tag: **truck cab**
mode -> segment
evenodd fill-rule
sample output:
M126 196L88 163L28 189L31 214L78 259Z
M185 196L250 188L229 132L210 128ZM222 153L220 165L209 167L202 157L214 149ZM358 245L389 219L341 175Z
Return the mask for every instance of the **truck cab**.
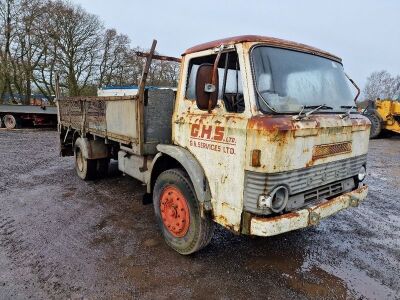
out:
M370 124L366 118L356 112L348 113L355 103L351 85L344 72L341 59L326 52L304 45L271 38L255 36L241 36L200 45L187 50L183 56L182 73L173 120L173 143L187 149L194 155L204 169L210 187L214 221L234 231L265 236L273 235L283 230L283 226L298 226L293 222L301 220L287 218L300 209L355 190L360 191L365 197L366 187L357 190L365 176ZM218 68L214 95L209 93L212 103L209 110L207 95L197 91L203 87L202 75L208 77L217 60ZM270 226L272 230L263 227L263 220ZM277 221L269 224L270 218ZM322 216L313 215L318 219Z
M153 203L156 217L166 242L180 254L190 254L206 246L212 237L215 222L237 234L247 234L267 237L317 224L321 220L349 207L356 206L367 197L368 188L363 182L365 178L370 126L368 119L354 110L357 86L344 73L342 59L327 52L302 44L261 36L240 36L202 44L189 49L182 55L180 80L171 114L165 108L158 111L157 119L167 127L171 125L171 135L167 143L158 142L153 153L133 153L127 145L117 145L119 165L122 171L146 183ZM98 150L96 158L86 154L87 160L100 158ZM78 150L82 142L78 141L73 147ZM141 122L148 126L156 122Z

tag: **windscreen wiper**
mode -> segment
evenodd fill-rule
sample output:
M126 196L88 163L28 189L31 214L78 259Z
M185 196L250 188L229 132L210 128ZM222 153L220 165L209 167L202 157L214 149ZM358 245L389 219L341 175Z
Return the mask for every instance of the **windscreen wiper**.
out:
M322 109L333 109L333 107L328 106L324 104L320 105L316 105L304 106L304 109L316 109L313 111L310 112L312 113L317 110Z
M357 107L354 105L352 106L340 106L341 108L348 109L348 111L342 115L341 116L342 120L343 119L350 116L351 110Z
M322 105L304 106L303 107L299 114L293 117L294 120L300 120L306 117L308 117L315 112L321 109L333 109L332 107L325 105L327 104L322 104ZM312 110L308 112L303 114L304 109L312 109Z

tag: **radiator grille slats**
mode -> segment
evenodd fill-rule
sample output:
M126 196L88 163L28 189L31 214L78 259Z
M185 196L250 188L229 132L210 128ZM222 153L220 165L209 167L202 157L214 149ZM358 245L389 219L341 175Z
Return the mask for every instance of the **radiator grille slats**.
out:
M354 157L308 168L285 172L268 174L249 171L246 171L245 178L244 203L244 208L248 211L262 213L257 206L258 197L263 194L267 194L279 185L287 185L290 195L294 195L328 185L335 182L356 176L361 166L365 164L367 159L366 155ZM328 187L334 190L329 190L330 194L335 193L335 188L338 189L340 185ZM323 195L323 190L317 193Z
M304 199L305 203L312 201L318 200L318 199L330 197L330 196L335 195L342 192L343 191L343 187L342 183L334 183L334 184L315 189L310 192L306 192L304 195Z

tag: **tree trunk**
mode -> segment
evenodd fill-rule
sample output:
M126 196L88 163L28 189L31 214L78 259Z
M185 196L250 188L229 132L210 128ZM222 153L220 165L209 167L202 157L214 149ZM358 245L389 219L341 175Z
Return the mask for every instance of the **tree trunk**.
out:
M73 66L70 66L69 68L68 79L68 83L69 95L73 97L74 96L79 96L79 90L77 82L75 75L75 71Z
M27 74L26 87L24 101L25 106L30 104L31 95L32 91L31 86L31 79L30 74Z

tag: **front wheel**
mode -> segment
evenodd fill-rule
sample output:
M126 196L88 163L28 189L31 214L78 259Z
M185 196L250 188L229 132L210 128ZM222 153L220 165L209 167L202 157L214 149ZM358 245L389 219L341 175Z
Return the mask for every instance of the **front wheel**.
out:
M191 254L207 246L211 240L214 230L214 224L210 216L206 215L202 218L198 201L192 184L187 174L182 169L171 169L160 174L155 183L153 195L153 202L156 218L166 242L169 246L179 253L185 255Z

